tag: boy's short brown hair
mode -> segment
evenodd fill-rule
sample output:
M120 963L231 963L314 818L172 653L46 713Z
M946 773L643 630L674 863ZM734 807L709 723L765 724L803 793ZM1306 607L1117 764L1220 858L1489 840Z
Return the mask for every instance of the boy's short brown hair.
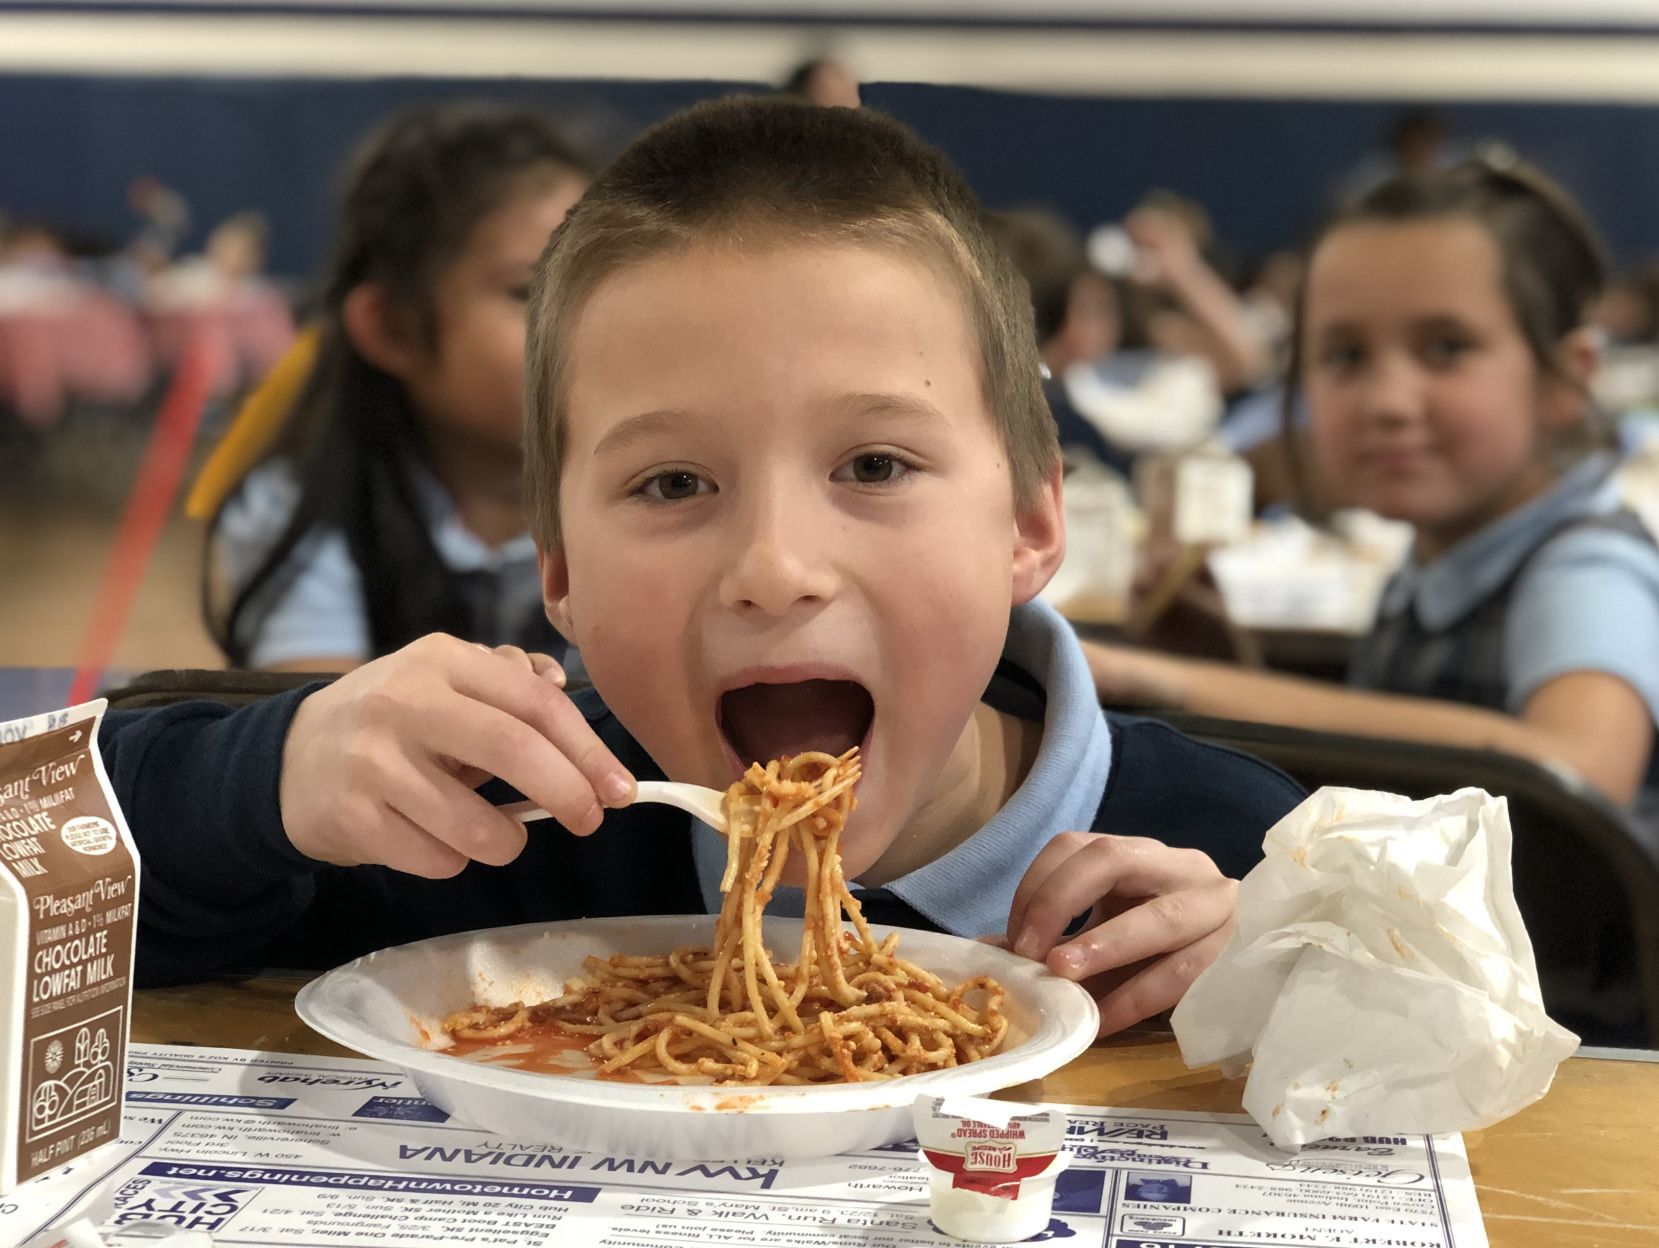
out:
M602 281L625 266L707 239L738 247L795 241L861 243L900 249L945 267L962 289L978 348L984 392L1009 458L1016 501L1029 506L1059 457L1055 427L1041 387L1030 297L1024 283L988 233L977 198L946 158L899 123L868 110L825 109L786 99L733 97L696 105L647 131L602 173L554 235L539 264L530 295L526 371L526 496L531 530L544 548L559 541L558 494L564 447L564 409L570 377L568 343L583 306Z

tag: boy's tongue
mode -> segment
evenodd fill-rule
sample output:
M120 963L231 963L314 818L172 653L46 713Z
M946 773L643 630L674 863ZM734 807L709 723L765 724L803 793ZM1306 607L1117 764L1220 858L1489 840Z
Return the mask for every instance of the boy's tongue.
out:
M835 756L862 742L873 716L873 702L868 692L853 682L812 680L787 684L757 684L730 691L720 699L720 725L731 746L745 766L752 761L764 763L785 756L818 750Z

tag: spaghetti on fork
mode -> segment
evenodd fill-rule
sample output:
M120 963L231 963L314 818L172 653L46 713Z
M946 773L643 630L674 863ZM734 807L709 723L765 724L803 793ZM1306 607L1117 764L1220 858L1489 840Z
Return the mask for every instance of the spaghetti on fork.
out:
M812 751L752 767L726 791L727 859L712 947L683 947L661 956L588 957L585 977L571 981L562 997L536 1005L476 1006L447 1016L442 1026L451 1040L506 1045L549 1031L583 1038L601 1076L690 1080L765 1085L882 1079L958 1065L996 1053L1006 1036L1002 986L986 976L953 986L897 956L898 934L876 941L842 874L839 844L862 769L856 747L838 756ZM763 940L761 917L793 853L805 859L805 919L795 962L777 962Z

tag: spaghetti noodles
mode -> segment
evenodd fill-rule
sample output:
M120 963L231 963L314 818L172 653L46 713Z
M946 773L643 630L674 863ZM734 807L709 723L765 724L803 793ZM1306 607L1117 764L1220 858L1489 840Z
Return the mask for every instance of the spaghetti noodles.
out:
M565 1046L582 1042L601 1076L766 1084L792 1084L881 1079L962 1064L997 1052L1006 1035L1002 986L984 975L952 987L897 955L898 934L876 941L842 875L839 842L861 772L856 747L837 757L815 751L752 767L725 795L728 839L722 903L711 947L682 947L664 956L586 958L586 976L571 982L561 997L538 1005L476 1006L448 1016L444 1031L483 1058L497 1045L506 1053L528 1051L539 1036ZM761 917L793 852L805 857L805 918L796 962L777 963L763 943Z

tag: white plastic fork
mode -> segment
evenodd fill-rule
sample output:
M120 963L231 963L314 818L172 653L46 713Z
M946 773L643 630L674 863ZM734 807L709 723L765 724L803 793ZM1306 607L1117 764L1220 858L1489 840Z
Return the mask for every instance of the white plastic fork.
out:
M685 811L722 834L727 831L723 792L692 784L662 781L639 781L635 802L651 802L669 805ZM546 811L529 800L499 806L502 812L523 823L552 818Z

